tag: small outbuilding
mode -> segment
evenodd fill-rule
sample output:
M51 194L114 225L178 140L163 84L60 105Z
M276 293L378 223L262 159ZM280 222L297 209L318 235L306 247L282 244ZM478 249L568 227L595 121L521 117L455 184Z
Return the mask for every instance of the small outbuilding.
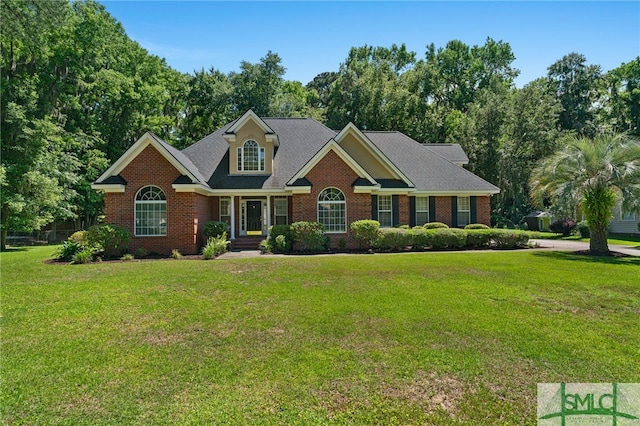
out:
M536 231L550 231L550 226L551 217L548 212L540 211L535 211L524 217L526 221L529 230Z

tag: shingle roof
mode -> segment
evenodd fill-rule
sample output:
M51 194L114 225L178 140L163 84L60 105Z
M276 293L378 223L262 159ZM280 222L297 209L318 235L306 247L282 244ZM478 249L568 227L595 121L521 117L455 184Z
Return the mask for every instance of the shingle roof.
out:
M436 155L434 150L427 149L418 142L399 132L364 132L367 137L412 181L417 191L484 191L493 192L498 190L498 188L474 174L463 168L454 164L440 155Z
M263 118L264 122L277 134L280 143L274 154L272 175L233 176L229 174L229 146L223 135L234 123L229 124L209 135L180 153L196 169L203 180L213 189L281 189L338 133L313 119L301 118ZM479 191L496 192L498 188L456 164L468 159L459 145L455 144L423 145L399 132L362 132L412 183L417 191ZM382 187L393 188L407 188L406 183L390 179L376 179ZM177 157L175 153L176 149L167 144L170 153L185 165L186 161Z
M253 181L252 184L257 184L252 188L275 189L282 189L286 183L337 133L315 120L303 118L263 118L264 122L277 134L280 144L274 155L273 168L274 172L271 176ZM235 187L234 180L243 180L248 184L250 180L242 176L229 176L228 153L229 146L223 135L232 124L231 123L209 135L183 151L199 169L207 182L211 181L210 186L217 188Z
M181 151L166 142L156 135L149 131L149 135L167 150L170 155L171 155L191 173L198 181L192 183L205 183L206 181L203 176L198 167Z
M469 160L466 154L460 145L458 144L436 143L438 144L422 144L422 146L435 152L450 161L457 164L468 164Z

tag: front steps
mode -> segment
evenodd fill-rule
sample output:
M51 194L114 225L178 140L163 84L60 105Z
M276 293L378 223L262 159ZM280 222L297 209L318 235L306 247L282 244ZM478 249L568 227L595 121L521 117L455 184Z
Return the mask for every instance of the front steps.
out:
M259 250L259 246L261 241L267 237L261 236L244 236L242 237L238 237L234 240L232 240L230 247L231 251Z

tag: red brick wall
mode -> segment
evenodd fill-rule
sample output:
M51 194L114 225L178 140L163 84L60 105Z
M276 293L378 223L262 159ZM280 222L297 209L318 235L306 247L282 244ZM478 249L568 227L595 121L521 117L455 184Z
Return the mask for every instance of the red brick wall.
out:
M130 248L133 252L140 247L149 253L171 254L172 249L177 249L184 254L196 254L203 243L203 224L212 219L212 201L207 197L193 193L176 193L172 187L172 183L181 174L154 148L148 145L120 174L127 182L124 193L108 193L106 197L105 213L107 222L122 226L134 234L134 201L138 190L147 185L154 185L162 189L166 195L167 205L167 236L139 237L133 236Z
M399 195L399 225L410 225L410 207L409 196L405 195Z
M452 221L451 196L435 196L435 221L444 223L450 226L452 225Z
M484 224L491 227L491 217L490 196L480 197L479 195L476 199L477 219L477 223Z
M359 177L335 152L329 151L325 157L305 176L312 184L311 194L297 194L292 197L291 204L292 217L289 222L302 221L317 221L317 202L320 192L329 187L339 188L344 193L346 200L346 220L347 232L350 222L358 220L371 218L371 194L354 194L352 184ZM355 247L356 243L346 232L336 234L328 234L331 240L331 247L336 248L340 239L344 238L348 247Z

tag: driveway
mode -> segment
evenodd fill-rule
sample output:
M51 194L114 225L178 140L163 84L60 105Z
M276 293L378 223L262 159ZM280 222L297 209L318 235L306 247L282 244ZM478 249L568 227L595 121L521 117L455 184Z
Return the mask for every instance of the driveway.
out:
M529 242L542 249L548 249L564 251L574 251L589 250L589 243L585 242L560 240L538 239L534 239ZM640 256L640 249L631 246L615 245L609 244L609 250L633 256Z

